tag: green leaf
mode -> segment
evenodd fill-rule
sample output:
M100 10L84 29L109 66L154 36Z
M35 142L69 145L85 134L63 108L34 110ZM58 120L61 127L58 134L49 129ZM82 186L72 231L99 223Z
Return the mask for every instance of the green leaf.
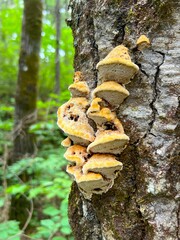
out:
M20 231L19 226L19 222L11 220L12 221L8 221L1 223L0 224L0 240L7 240L8 238L13 236L19 233ZM19 240L20 240L20 237L19 236L17 236L12 239Z
M29 192L29 197L32 198L33 198L39 195L40 194L44 193L44 188L40 187L35 187L37 188L30 189Z
M66 240L66 238L59 236L55 236L57 237L53 237L52 240Z
M6 192L14 195L19 194L25 193L28 188L28 185L24 184L20 185L21 184L15 184L17 185L13 185L7 188L6 191Z
M41 225L48 228L49 229L53 230L55 225L55 224L52 220L48 219L45 219L40 221Z
M67 235L71 234L72 231L71 231L70 227L63 227L62 226L61 231L63 234Z
M53 207L54 206L50 206L46 208L43 210L43 213L50 216L54 216L59 214L60 213L60 209L59 211L58 209Z

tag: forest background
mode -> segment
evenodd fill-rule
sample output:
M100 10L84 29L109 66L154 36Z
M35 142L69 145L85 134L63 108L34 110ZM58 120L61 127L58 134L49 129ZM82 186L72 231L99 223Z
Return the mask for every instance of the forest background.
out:
M73 73L73 59L74 53L71 29L67 25L65 19L68 19L67 1L59 0L43 0L43 15L41 39L40 60L40 64L38 84L38 98L37 102L38 114L37 121L29 127L29 131L36 136L36 153L32 156L26 155L17 161L11 160L11 152L13 145L12 134L14 123L14 113L15 99L18 71L18 64L21 36L23 9L24 5L22 0L0 0L0 97L1 101L0 108L0 179L1 183L0 190L0 240L15 239L50 239L54 240L73 239L68 221L67 213L68 197L71 184L71 180L65 172L65 167L66 163L63 158L64 150L59 146L64 137L56 125L56 116L57 108L63 103L68 100L70 96L67 90L68 86L72 81ZM56 74L57 68L57 50L59 54L59 89L56 88L57 83ZM11 205L12 198L14 199L18 210L15 215ZM57 43L57 27L60 27L59 42L59 46ZM26 205L20 205L19 201L22 198L26 199ZM60 19L59 25L55 24L58 16Z

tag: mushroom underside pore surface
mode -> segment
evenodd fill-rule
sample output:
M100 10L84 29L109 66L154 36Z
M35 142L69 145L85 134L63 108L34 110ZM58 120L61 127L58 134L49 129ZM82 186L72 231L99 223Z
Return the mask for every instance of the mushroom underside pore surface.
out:
M103 82L101 85L97 86L95 90L93 92L93 97L97 97L104 100L110 104L111 106L115 106L119 105L123 102L125 98L129 96L129 93L127 89L126 89L120 84L116 82L112 81L106 81L108 82Z
M120 105L128 95L126 95L123 93L122 93L115 91L113 89L111 90L101 91L96 93L96 96L103 99L109 103L110 105L115 106Z
M94 142L93 142L89 145L88 146L87 151L93 153L105 153L120 154L126 147L129 141L129 137L125 134L118 134L114 136L104 136L96 138Z
M137 65L136 65L132 63L132 66L125 65L117 63L110 63L112 64L108 64L100 65L98 68L98 77L100 81L100 82L111 81L112 81L112 79L116 82L123 84L126 84L130 82L131 78L133 78L136 73L137 73L138 69Z

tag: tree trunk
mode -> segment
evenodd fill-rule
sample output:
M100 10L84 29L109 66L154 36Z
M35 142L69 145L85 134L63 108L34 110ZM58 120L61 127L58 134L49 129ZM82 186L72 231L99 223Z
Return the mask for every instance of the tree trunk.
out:
M14 145L12 161L14 162L21 158L25 156L32 155L35 150L35 140L33 135L28 132L29 126L36 121L36 111L37 89L38 78L39 62L39 56L41 35L42 19L42 0L24 0L24 8L22 28L21 47L20 51L19 64L19 68L17 86L15 102L15 122L13 134L14 137L13 142ZM28 199L23 195L18 198L12 197L11 206L10 219L14 219L20 222L20 227L23 228L25 224L29 214L27 210L30 208L30 203ZM22 176L20 176L24 183L29 177L25 171Z
M95 67L98 61L107 55L112 48L122 43L130 49L131 56L140 69L139 74L126 86L131 95L119 106L118 115L121 120L126 133L130 138L130 143L120 156L120 160L124 167L112 188L107 193L100 195L93 195L91 201L84 199L74 182L69 198L69 219L76 240L94 240L98 239L109 240L160 240L164 239L171 240L179 239L178 183L179 179L178 154L178 143L179 129L177 125L178 113L178 91L180 50L179 45L180 36L179 27L180 22L179 13L180 1L153 1L147 0L143 1L101 0L87 0L83 1L71 0L70 5L72 12L72 19L68 22L73 31L75 50L75 71L82 71L91 89L97 85L97 71ZM151 47L141 52L136 49L135 43L140 34L146 34L150 39L152 43Z
M35 150L34 136L28 132L29 126L36 121L36 111L37 89L38 78L39 64L39 56L41 36L42 18L42 4L41 0L24 0L24 10L22 28L21 47L20 51L19 64L19 68L17 85L15 103L15 113L14 138L14 158L19 158L26 154L33 154Z
M55 67L55 92L56 94L60 94L60 53L59 55L60 47L60 41L61 29L61 25L60 8L60 0L56 0L55 13L56 30L56 50Z

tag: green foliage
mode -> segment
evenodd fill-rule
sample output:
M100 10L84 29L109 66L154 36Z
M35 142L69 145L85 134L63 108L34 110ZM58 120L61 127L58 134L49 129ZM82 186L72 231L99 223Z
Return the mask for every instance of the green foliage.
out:
M14 88L16 83L17 75L17 71L18 71L17 67L19 51L20 41L20 37L22 17L22 10L23 8L22 1L18 1L16 0L9 6L6 4L2 4L0 7L0 50L1 54L0 61L0 74L1 78L0 91L1 95L6 95L7 97L7 91L9 94L14 92Z
M68 205L67 199L70 191L71 181L69 177L65 172L66 161L63 157L65 149L60 146L63 136L58 128L56 124L56 112L59 105L54 99L59 98L53 94L53 99L46 102L38 101L38 119L42 119L30 127L30 132L33 132L37 136L39 151L37 156L33 158L25 158L18 161L8 167L6 174L7 181L11 183L7 188L6 192L9 196L13 195L17 198L24 194L29 200L33 200L35 205L39 198L41 202L41 206L38 212L33 212L33 217L29 226L34 231L29 235L34 239L47 239L51 236L55 237L51 239L71 239L71 230L68 221L67 211ZM30 179L24 183L19 180L23 173L27 173L30 177ZM11 112L11 108L2 107L0 108ZM2 197L0 202L2 208L4 204L4 200ZM44 217L39 220L38 216L40 214ZM3 129L4 133L10 129ZM3 174L1 167L0 174ZM17 234L18 231L14 232Z
M0 6L0 50L1 54L0 59L0 74L1 78L0 91L0 95L6 98L10 97L8 95L14 96L14 90L16 85L18 70L18 62L20 46L21 35L21 31L23 8L23 0L12 0L10 5L6 2ZM50 92L54 92L55 72L55 50L56 46L55 31L55 15L54 17L55 0L53 1L48 1L44 4L43 19L42 39L41 43L40 60L39 87L39 93L41 97L46 98ZM61 28L60 51L60 81L61 93L66 95L68 85L72 82L73 68L73 57L74 53L73 44L73 40L71 30L65 23L65 19L67 15L65 8L65 4L63 0L61 3Z
M17 221L7 221L5 222L0 224L0 239L3 240L11 239L16 240L20 240L20 236L17 234L20 233L19 224Z

